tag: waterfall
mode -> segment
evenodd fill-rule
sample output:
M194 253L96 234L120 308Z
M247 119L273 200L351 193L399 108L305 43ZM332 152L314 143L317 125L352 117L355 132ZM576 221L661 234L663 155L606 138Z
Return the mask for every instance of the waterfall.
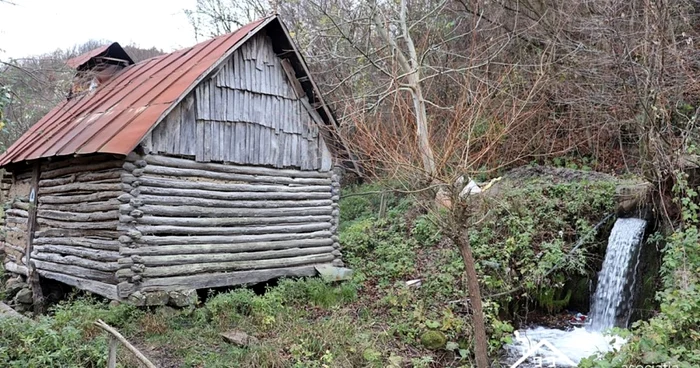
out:
M583 327L575 327L569 330L564 330L541 327L536 327L520 331L513 343L507 346L508 356L506 363L512 368L543 367L543 358L559 367L575 366L585 357L597 354L602 354L621 347L626 340L605 335L604 331L612 327L627 327L631 313L636 272L640 259L640 251L646 224L644 220L632 218L624 218L616 220L608 240L608 245L602 268L598 276L598 284L592 300L591 310L589 314L590 325ZM537 348L543 341L547 342L552 348ZM523 362L523 358L536 356L541 359L527 360ZM569 360L562 361L561 353Z
M626 327L630 317L633 298L633 290L636 282L635 277L636 271L639 261L640 246L642 241L646 224L645 220L634 218L620 218L615 223L608 240L608 245L601 272L598 277L598 283L593 297L589 318L591 322L590 329L600 331L613 327Z

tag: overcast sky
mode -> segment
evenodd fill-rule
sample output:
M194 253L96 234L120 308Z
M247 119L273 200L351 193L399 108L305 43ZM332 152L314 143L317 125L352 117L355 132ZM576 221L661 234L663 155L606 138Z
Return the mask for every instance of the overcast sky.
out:
M114 41L124 45L134 44L143 48L155 47L168 52L196 44L194 33L182 10L194 8L195 0L114 0L110 1L94 0L10 0L17 5L0 4L0 59L28 57L50 52L60 48L68 48L92 39Z

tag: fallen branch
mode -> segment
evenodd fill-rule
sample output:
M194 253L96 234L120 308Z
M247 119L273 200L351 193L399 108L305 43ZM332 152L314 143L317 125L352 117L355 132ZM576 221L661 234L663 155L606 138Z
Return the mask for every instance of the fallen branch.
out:
M109 338L117 340L135 355L137 359L147 367L150 368L158 368L151 362L137 349L117 331L113 328L100 319L99 319L93 323L113 336ZM110 364L116 364L116 348L114 342L110 341L110 355L109 360Z

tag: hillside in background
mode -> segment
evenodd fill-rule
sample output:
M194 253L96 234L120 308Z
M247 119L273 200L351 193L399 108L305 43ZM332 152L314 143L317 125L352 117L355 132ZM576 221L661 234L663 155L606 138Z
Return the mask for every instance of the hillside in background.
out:
M0 103L4 108L5 127L0 132L0 151L7 149L17 138L61 101L67 97L74 71L65 65L65 61L101 46L110 43L106 41L93 41L76 46L68 50L57 50L52 53L29 58L7 61L0 64L0 92L4 91L6 95L4 103ZM136 63L164 53L154 48L144 49L131 45L123 47Z

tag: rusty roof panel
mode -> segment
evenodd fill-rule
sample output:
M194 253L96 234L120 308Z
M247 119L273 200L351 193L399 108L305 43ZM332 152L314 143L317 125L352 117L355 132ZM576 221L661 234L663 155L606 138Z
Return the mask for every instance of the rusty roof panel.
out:
M250 32L259 30L276 17L272 16L249 24L232 33L218 37L179 51L149 59L127 67L109 81L84 95L75 96L56 107L31 128L0 157L0 166L16 162L63 155L98 153L128 154L179 100L183 98L204 77L203 73L212 69L240 43ZM71 60L76 67L107 50L97 49L80 57L86 60Z
M107 51L111 44L107 44L102 46L70 59L66 61L66 65L70 67L75 69L88 61L92 58L101 54Z

